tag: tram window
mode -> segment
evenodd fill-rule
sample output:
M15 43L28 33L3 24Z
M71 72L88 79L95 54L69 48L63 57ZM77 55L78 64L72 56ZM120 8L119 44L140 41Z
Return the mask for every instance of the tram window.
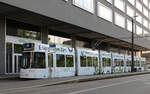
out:
M106 58L102 58L102 65L104 68L106 63L104 62L106 62Z
M34 61L31 67L34 68L45 68L46 67L45 60L45 53L41 53L38 52L34 53Z
M93 57L93 66L98 66L98 58L97 57Z
M145 63L143 60L141 63L142 68L143 66L144 68Z
M57 53L56 58L57 67L65 67L65 56L63 55L58 54Z
M109 58L103 58L102 61L102 65L103 67L110 66L111 66L111 59Z
M114 59L114 66L120 66L120 60L118 59Z
M140 65L139 61L136 61L136 66L140 66Z
M124 66L124 61L122 60L120 60L121 66Z
M33 53L27 52L25 53L23 53L23 64L22 68L31 68L31 64L33 63Z
M87 57L87 62L89 67L92 67L93 66L92 57Z
M107 64L105 65L110 66L111 66L111 59L109 58L105 59L107 60Z
M22 53L23 49L23 45L19 44L14 44L14 53Z
M131 66L131 61L127 60L127 66Z
M73 56L71 55L66 55L66 67L73 67L74 63L73 62Z
M86 67L86 57L84 56L80 56L80 66L82 67Z
M48 65L49 67L53 67L53 54L48 54Z

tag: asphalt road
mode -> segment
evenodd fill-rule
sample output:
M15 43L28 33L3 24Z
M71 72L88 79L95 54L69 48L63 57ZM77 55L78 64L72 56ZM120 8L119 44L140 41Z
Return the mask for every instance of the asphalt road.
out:
M150 74L145 74L147 75L143 75L128 77L122 78L110 79L95 81L94 81L79 83L66 84L53 86L48 86L36 88L34 88L20 89L22 88L9 90L2 89L0 90L0 94L150 94Z

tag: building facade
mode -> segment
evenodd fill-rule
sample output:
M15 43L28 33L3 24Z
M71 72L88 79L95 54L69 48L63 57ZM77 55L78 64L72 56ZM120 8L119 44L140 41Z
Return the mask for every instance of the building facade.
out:
M146 51L150 49L150 0L43 0L0 0L0 41L0 74L10 74L19 73L19 69L21 65L21 61L23 48L23 43L30 42L55 43L69 45L75 48L78 47L86 47L96 49L95 44L100 42L100 49L108 51L112 51L127 54L131 54L131 32L134 27L135 45L134 50L139 57L142 51ZM134 19L134 26L132 29L132 19Z

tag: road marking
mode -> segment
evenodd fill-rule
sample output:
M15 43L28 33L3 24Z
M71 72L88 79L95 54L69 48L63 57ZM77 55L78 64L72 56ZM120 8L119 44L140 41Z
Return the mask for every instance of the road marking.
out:
M86 92L96 90L96 89L100 89L110 87L124 84L137 81L142 80L140 79L137 79L133 80L127 81L120 83L116 83L109 85L107 85L99 87L87 89L79 91L77 91L69 93L67 94L77 94Z

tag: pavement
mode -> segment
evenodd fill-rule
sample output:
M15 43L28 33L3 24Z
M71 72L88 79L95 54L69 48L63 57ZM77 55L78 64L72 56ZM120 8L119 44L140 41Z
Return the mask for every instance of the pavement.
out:
M0 94L149 94L150 90L150 76L149 72L148 75L146 72L146 74L130 76L118 78L118 77L114 79L97 80L84 82L80 83L73 83L54 85L48 85L35 87L31 87L33 86L37 83L39 82L40 83L44 82L48 84L48 82L54 83L49 80L57 81L56 80L59 82L59 78L55 79L34 80L20 80L22 81L15 80L17 81L1 80L0 83ZM20 85L20 87L16 88L11 88L11 85L16 86ZM86 78L90 76L82 76L84 77L79 77L73 79L82 78ZM22 84L27 85L26 88L21 86ZM29 82L30 83L34 84L32 86L28 86ZM65 80L68 78L60 78ZM4 83L8 83L7 84L4 85ZM5 85L7 86L7 90L5 86ZM2 86L3 88L3 89L1 88ZM118 73L117 75L119 75ZM92 75L91 77L93 77ZM95 75L94 77L96 77ZM5 87L5 90L4 88Z
M22 89L35 88L41 87L52 86L58 85L69 84L75 83L86 82L91 81L102 80L107 79L118 78L132 76L139 75L150 74L150 72L137 72L135 73L127 73L113 74L101 75L85 76L68 77L66 78L56 78L50 79L52 78L46 79L39 79L35 80L31 79L19 79L18 76L14 75L10 76L1 76L0 79L0 91L5 91L18 90Z

